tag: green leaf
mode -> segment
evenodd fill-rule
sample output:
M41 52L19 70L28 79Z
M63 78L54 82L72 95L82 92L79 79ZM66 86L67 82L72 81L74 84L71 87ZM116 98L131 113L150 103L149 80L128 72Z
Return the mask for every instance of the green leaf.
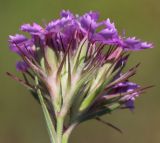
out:
M40 89L38 87L37 92L41 106L43 111L47 126L48 132L50 137L51 143L56 143L56 134L54 126L50 115L46 105L45 106L45 101L44 100ZM35 82L37 86L39 84L38 79L39 78L35 77Z
M73 63L74 67L73 65L73 71L76 72L79 65L81 65L84 61L86 55L88 43L87 37L84 37L84 38L81 42L79 46L77 51L76 52L75 58L74 58Z
M46 61L49 66L53 72L56 68L57 69L58 60L57 56L55 52L52 48L48 47L46 48L45 49L45 56L47 61Z

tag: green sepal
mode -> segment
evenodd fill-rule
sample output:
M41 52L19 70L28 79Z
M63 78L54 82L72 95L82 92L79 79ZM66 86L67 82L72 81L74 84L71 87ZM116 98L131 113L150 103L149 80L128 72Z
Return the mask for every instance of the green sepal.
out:
M121 104L117 102L118 103L115 103L111 105L106 107L104 106L101 108L94 111L89 111L85 113L85 114L80 116L79 119L81 122L85 122L84 121L93 119L97 117L100 117L106 114L109 114L113 111L117 109L121 106Z
M45 54L46 62L47 62L45 66L47 68L51 68L51 70L52 72L57 69L58 59L58 58L55 52L52 48L48 47L46 47L45 50ZM48 64L49 67L47 67ZM49 71L49 69L46 70Z
M88 45L88 42L87 37L84 37L84 38L81 42L79 46L73 61L73 72L75 73L80 65L83 64L83 63L85 59Z
M71 110L72 118L76 118L74 117L77 116L78 110L84 98L88 93L91 86L91 82L87 83L84 87L85 88L81 88L83 89L76 95L75 100L73 104L73 106Z
M76 97L77 96L79 91L86 82L87 84L87 81L90 81L93 75L93 72L88 72L86 73L82 76L80 71L79 71L76 76L77 76L77 79L73 85L70 91L69 91L64 99L62 110L63 113L61 114L66 114L69 110L72 105L75 101Z
M37 92L33 91L30 91L30 92L36 101L38 101L38 103L40 103L39 98Z
M42 57L40 61L40 64L44 72L45 70L46 72L45 65L45 61L43 57Z
M100 84L99 87L95 88L95 87L90 90L91 91L88 95L84 100L81 105L79 109L80 112L83 112L91 106L95 100L98 95L106 88L107 84L109 84L112 80L117 74L119 72L120 68L118 69L111 74L109 74L109 77L107 73L106 77L107 75L107 79L105 76L103 83Z

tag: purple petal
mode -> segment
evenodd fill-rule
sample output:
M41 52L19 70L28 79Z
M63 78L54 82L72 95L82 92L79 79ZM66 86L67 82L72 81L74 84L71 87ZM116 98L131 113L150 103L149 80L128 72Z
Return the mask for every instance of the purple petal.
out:
M107 18L107 20L103 22L103 24L105 27L105 28L101 30L101 31L94 35L94 39L103 43L107 44L112 45L112 44L119 45L120 41L120 39L118 35L117 29L115 27L114 23L111 23L109 18L108 20Z
M115 93L126 93L127 91L128 94L122 97L121 100L124 101L133 100L134 102L135 98L135 97L139 96L139 93L135 91L136 89L140 87L140 86L135 83L129 82L122 82L124 83L119 83L119 84L115 86ZM131 92L133 93L130 93Z
M22 54L23 51L23 54L26 54L26 56L29 55L34 51L33 46L33 41L29 39L28 39L23 35L16 34L15 36L9 36L9 46L12 51L18 53L18 54Z
M36 33L36 35L41 33L44 32L44 29L39 25L35 23L31 24L33 25L27 24L22 25L20 29L23 31L30 33L31 35L35 35Z
M153 44L145 42L142 42L141 45L142 49L144 49L153 48Z
M80 22L83 32L91 32L91 33L95 32L96 28L101 24L97 23L97 22L99 15L98 17L98 13L92 12L88 13L87 13L79 18L80 20Z
M114 86L111 92L111 94L116 94L128 92L131 92L140 87L140 86L135 83L130 82L126 81L127 82L123 82L118 84ZM128 100L128 96L126 96L125 99L127 98ZM130 97L130 94L129 95Z
M122 82L124 83L119 83L119 84L115 86L115 88L119 88L121 92L126 92L133 91L135 89L139 88L140 86L135 83L131 82Z
M127 100L125 104L126 108L130 108L128 109L133 110L135 108L134 105L134 100Z
M44 47L45 45L45 30L39 25L35 23L31 24L33 25L27 24L22 25L20 29L23 31L27 32L31 34L35 44L37 47Z
M74 16L69 10L65 11L67 10L62 10L61 15L60 13L61 17L67 17L65 18L69 17L74 18Z
M73 39L74 39L74 42L72 39L72 43L75 43L75 41L74 37L76 30L77 32L79 27L78 22L75 18L69 11L62 11L61 16L62 14L62 18L57 20L52 21L47 25L46 30L47 32L46 37L47 45L48 45L54 48L61 49L62 49L62 45L65 47L63 48L67 48L68 45L72 38ZM58 45L54 43L56 42L60 46L56 47L54 47ZM63 45L62 43L63 41Z
M26 72L27 71L29 67L28 64L27 64L23 61L19 61L16 63L16 67L17 71L24 72Z
M105 21L104 20L104 25L105 25L107 29L111 29L117 31L116 27L115 29L115 24L113 22L112 24L109 18Z
M23 35L17 34L14 36L10 35L9 37L9 41L10 43L14 43L18 44L23 42L27 40L29 40Z
M94 21L97 21L99 18L99 13L97 12L92 12L92 11L88 13L93 20L94 18Z
M130 37L126 39L124 39L122 47L127 50L141 50L151 48L153 48L153 45L151 43L143 42L142 42L138 39L137 39L134 37L130 38Z
M116 38L118 37L118 33L116 28L115 27L114 23L112 23L111 24L110 19L107 19L104 23L104 25L107 27L98 33L105 38L107 41L107 39Z
M99 32L99 33L102 37L106 39L106 40L109 39L113 38L116 33L116 31L112 29L105 29Z
M48 31L52 31L50 30L55 29L60 22L60 20L54 20L49 23L48 24L46 27L47 32Z
M49 32L61 32L59 31L63 30L64 27L68 27L66 26L71 23L73 20L71 17L63 17L60 19L54 20L49 23L46 27L46 30Z

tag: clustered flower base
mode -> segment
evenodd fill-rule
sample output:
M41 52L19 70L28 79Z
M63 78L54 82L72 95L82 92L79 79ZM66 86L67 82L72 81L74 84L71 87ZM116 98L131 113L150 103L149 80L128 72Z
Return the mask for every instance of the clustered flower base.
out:
M23 74L24 80L20 79L9 73L7 74L28 88L33 95L41 105L47 125L51 143L68 143L68 140L71 133L76 126L85 121L92 119L105 123L100 117L115 110L127 108L132 109L134 108L134 100L140 93L144 92L145 89L134 83L129 82L129 78L135 74L138 66L138 64L124 73L122 71L125 66L130 53L130 51L135 51L150 48L152 48L152 44L146 42L142 42L134 37L132 38L126 38L123 36L119 36L114 24L108 19L98 23L98 13L92 12L87 13L82 16L77 15L75 16L68 11L61 11L61 19L53 20L44 28L35 23L22 25L20 29L23 31L28 32L32 37L28 39L26 36L17 34L9 37L9 43L10 49L21 57L21 61L18 62L16 66L17 70ZM107 124L120 131L119 129L108 123Z

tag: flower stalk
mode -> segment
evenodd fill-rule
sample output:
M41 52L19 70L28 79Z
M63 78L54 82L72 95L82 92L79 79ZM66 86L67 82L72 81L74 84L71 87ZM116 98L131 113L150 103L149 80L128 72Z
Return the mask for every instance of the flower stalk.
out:
M63 117L59 116L57 118L57 143L61 143L62 141L63 131L63 127L64 121Z
M31 93L41 106L43 111L51 143L68 143L72 131L80 124L88 120L94 119L111 127L119 131L121 131L111 124L106 122L101 119L101 116L108 114L115 110L126 109L134 110L134 100L149 87L143 88L138 84L130 82L130 78L135 75L139 64L130 69L126 72L123 71L131 52L152 48L153 46L151 43L143 42L138 39L129 37L129 38L120 36L114 24L108 19L100 22L98 21L99 15L97 12L90 12L81 16L77 15L73 15L70 11L61 11L61 19L54 20L44 27L42 27L36 23L30 24L25 24L21 26L21 30L30 34L32 38L27 38L26 36L17 34L14 36L9 36L9 45L10 49L21 57L21 61L17 62L16 67L18 71L22 73L24 79L20 79L10 73L6 74L26 87Z

